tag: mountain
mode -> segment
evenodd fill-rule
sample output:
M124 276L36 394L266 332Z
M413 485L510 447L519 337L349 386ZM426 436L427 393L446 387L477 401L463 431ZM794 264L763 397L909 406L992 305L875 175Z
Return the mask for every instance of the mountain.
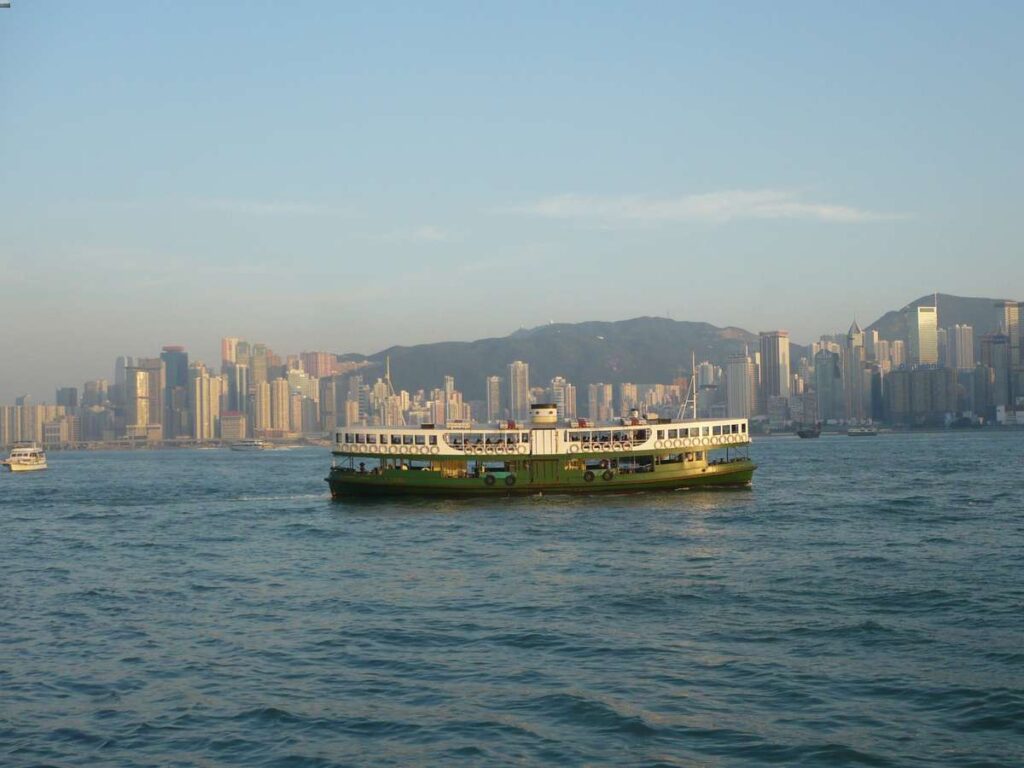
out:
M444 342L405 347L397 346L369 356L343 355L342 360L370 362L374 365L363 373L369 381L382 374L385 357L390 357L392 378L396 388L412 391L442 386L444 375L454 375L457 386L469 400L485 399L485 376L497 375L507 378L507 365L520 359L530 365L530 381L533 386L544 386L555 376L562 376L582 389L591 382L617 383L627 381L638 383L669 382L681 375L689 375L692 352L698 361L709 360L724 365L729 356L758 348L758 336L739 328L719 328L706 323L677 321L654 317L641 317L624 321L551 324L530 329L522 329L508 336L467 342Z
M998 299L974 297L963 297L946 294L938 294L938 327L947 328L957 324L965 324L973 327L975 341L984 334L997 332L1000 311L994 307ZM928 294L917 299L898 311L889 311L864 330L878 330L882 339L902 339L906 337L906 328L903 312L921 306L935 306L936 294Z

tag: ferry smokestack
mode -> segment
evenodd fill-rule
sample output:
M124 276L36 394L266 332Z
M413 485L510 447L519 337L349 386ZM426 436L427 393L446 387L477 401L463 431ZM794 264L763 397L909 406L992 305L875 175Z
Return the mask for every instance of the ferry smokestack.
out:
M557 426L557 405L548 403L537 403L530 406L531 426L545 428L553 428Z

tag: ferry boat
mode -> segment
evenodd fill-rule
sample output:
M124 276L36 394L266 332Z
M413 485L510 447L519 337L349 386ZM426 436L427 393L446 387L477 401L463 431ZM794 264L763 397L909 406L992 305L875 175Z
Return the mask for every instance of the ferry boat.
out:
M337 430L332 451L335 459L327 479L333 498L370 495L502 496L547 493L590 493L750 486L756 466L747 454L750 437L747 419L642 419L634 415L613 425L591 425L584 421L558 423L555 404L533 404L529 426L508 422L490 429L466 424L410 427L345 427Z
M266 450L268 446L264 441L256 439L245 439L230 444L230 449L234 451L246 452Z
M877 427L868 425L870 426L849 427L847 430L847 435L851 437L856 437L877 436L879 432Z
M47 460L44 451L33 443L29 445L20 445L13 448L9 457L0 463L12 472L23 472L47 469Z

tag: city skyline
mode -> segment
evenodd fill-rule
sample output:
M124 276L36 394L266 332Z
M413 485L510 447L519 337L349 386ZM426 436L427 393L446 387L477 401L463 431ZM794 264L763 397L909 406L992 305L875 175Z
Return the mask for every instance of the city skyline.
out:
M82 387L58 386L54 404L36 403L28 395L0 407L0 446L26 441L52 448L106 445L127 447L213 443L243 439L324 440L340 427L440 426L457 430L481 423L526 423L536 403L548 403L563 425L579 418L577 381L585 385L588 420L598 424L626 418L671 419L690 407L693 417L753 419L752 431L774 431L824 423L854 425L877 422L906 427L1024 423L1024 367L1019 324L1024 302L988 301L986 331L975 340L974 326L961 322L941 324L937 294L932 305L906 306L900 313L901 322L882 333L875 326L863 331L855 319L846 334L824 334L807 348L793 353L786 330L760 331L755 348L698 360L694 351L692 371L666 382L634 377L639 369L624 368L609 382L566 378L568 359L557 358L561 371L544 384L530 378L530 362L518 359L503 365L482 363L473 370L469 389L482 397L467 397L450 372L426 387L406 389L394 386L390 355L380 362L352 359L321 351L280 354L264 343L222 336L219 372L190 357L184 346L166 345L157 357L117 356L112 383L106 379L84 381ZM505 368L505 378L488 371Z
M368 353L390 345L497 336L543 323L665 315L757 329L785 327L800 342L879 314L918 291L1024 295L1019 249L1021 101L1007 96L1019 90L1021 17L1011 6L981 3L966 13L956 4L756 7L717 4L655 7L526 5L484 9L464 3L393 13L315 0L301 7L131 3L115 0L82 13L80 3L17 3L0 16L0 232L0 303L19 330L0 337L15 392L30 386L17 369L29 364L56 381L84 368L90 358L143 350L153 342L186 345L204 359L215 359L207 328L225 328L275 345ZM434 311L457 293L459 311Z

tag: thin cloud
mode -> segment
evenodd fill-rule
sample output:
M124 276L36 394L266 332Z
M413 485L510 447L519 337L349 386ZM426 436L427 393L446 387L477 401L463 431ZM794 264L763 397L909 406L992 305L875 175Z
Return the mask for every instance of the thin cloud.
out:
M745 219L805 219L829 222L855 223L903 219L904 215L867 210L848 206L803 200L796 192L776 189L734 190L683 196L674 198L614 197L585 196L570 194L554 196L511 208L506 212L552 219L590 221L607 225L634 223L683 222L692 221L723 222Z
M216 212L260 216L297 216L324 215L334 212L330 207L316 203L289 201L267 201L224 198L197 200L194 205L201 210Z
M432 225L424 225L411 230L399 230L381 235L379 239L388 242L412 242L425 243L448 242L454 239L453 234L439 227Z

